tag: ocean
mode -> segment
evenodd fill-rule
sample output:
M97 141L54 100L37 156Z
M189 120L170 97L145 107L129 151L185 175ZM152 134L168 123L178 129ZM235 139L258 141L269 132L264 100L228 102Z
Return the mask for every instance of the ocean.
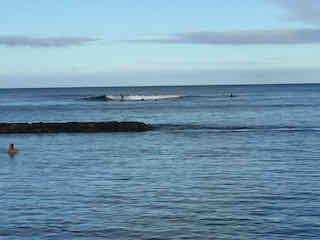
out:
M123 87L27 89L0 89L0 122L54 122L87 121L139 121L154 125L154 130L145 132L104 133L16 134L0 135L0 239L10 240L61 239L67 240L128 239L210 239L241 240L266 239L271 240L288 239L320 239L320 84L299 84L292 85L183 86L155 87ZM7 155L9 143L14 143L20 154L12 158Z

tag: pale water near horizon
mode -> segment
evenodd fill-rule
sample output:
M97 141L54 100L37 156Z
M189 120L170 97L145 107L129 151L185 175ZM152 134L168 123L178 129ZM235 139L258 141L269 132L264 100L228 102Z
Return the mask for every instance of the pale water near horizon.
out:
M0 135L0 239L12 240L35 239L219 239L320 239L320 183L319 179L320 131L320 84L295 85L205 86L106 88L22 89L0 89L0 122L55 122L78 121L140 121L155 125L155 130L141 133L35 134ZM10 159L6 149L11 142L21 151L16 157ZM227 97L231 91L235 97ZM121 101L121 95L127 98Z

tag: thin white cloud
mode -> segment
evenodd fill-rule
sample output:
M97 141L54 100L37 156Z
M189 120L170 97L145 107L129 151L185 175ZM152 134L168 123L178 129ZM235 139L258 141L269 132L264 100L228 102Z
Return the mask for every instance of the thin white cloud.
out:
M285 68L281 69L234 70L200 70L178 71L158 71L136 72L128 72L106 73L86 75L82 74L67 74L63 73L51 74L31 74L1 75L1 88L32 87L63 87L96 86L153 86L160 85L164 86L171 85L194 85L197 78L197 85L218 84L253 84L304 83L319 83L320 70L318 68L314 69L310 68L302 68L288 69Z
M220 45L224 44L235 45L258 44L301 44L320 43L320 29L298 29L294 30L290 29L279 29L275 30L254 30L240 31L218 32L188 32L172 34L165 38L158 38L142 39L132 40L129 42L155 43L172 44L199 44Z
M1 45L9 47L26 47L39 48L66 47L79 46L92 42L99 40L95 38L83 37L34 37L22 36L0 35L0 45Z

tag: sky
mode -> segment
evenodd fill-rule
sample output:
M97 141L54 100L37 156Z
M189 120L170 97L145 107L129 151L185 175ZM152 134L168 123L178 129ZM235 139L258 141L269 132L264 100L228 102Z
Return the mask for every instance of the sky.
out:
M172 0L155 1L151 0L92 0L88 1L72 0L64 1L42 0L2 0L0 6L0 88L59 87L173 85L236 84L320 83L320 0L202 0L198 1Z

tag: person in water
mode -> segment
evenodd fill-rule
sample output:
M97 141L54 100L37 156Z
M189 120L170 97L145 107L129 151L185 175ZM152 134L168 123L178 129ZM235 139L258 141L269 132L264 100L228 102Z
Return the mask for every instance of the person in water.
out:
M9 145L8 154L12 156L18 153L18 151L15 147L14 149L14 144L11 144Z
M121 100L122 102L124 99L124 95L122 94L120 94Z
M231 97L233 97L233 94L230 92L228 96Z

